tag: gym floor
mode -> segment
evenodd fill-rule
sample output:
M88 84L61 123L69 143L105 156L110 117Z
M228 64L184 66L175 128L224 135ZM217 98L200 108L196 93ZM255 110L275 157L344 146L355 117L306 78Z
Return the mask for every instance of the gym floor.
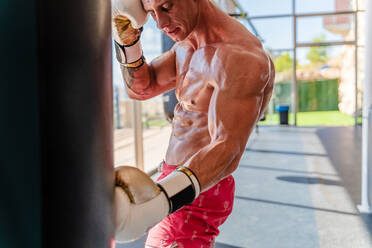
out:
M217 238L216 248L348 248L367 248L372 247L372 216L360 215L356 207L360 203L361 185L361 127L301 127L273 126L260 126L257 133L252 133L251 137L238 169L233 173L236 181L236 192L234 209L230 217L220 228L221 233ZM133 243L127 244L117 244L116 248L132 248L143 247L144 238Z

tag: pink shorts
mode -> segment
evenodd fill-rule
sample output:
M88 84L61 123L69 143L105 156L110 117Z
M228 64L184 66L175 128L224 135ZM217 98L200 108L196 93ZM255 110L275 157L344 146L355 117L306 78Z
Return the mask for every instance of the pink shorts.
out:
M233 177L229 176L221 181L213 187L199 195L194 202L183 207L167 217L149 231L148 237L146 243L147 246L159 248L168 248L172 247L185 248L206 248L213 247L215 237L219 234L218 227L223 224L232 211L233 205L235 185ZM164 164L162 175L156 180L160 180L172 172L177 167Z

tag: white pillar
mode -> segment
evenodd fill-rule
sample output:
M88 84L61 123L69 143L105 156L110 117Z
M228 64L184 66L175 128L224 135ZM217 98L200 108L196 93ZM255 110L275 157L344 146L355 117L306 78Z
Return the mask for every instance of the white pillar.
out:
M134 100L135 101L132 101L133 112L132 110L133 115L132 120L133 120L134 132L135 153L136 167L141 170L145 172L144 163L144 151L143 138L142 117L142 104L140 101Z
M363 213L372 213L372 0L367 0L366 7L366 30L365 53L365 77L363 93L363 112L362 114L363 118L362 141L362 184L361 205L358 206L359 211Z

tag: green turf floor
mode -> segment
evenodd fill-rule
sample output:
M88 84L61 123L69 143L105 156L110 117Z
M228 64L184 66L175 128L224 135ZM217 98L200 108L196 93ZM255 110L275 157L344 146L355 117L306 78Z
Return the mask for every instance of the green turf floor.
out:
M342 113L338 111L317 111L315 112L299 112L297 115L297 125L300 126L349 126L354 125L354 117L350 115ZM257 124L264 125L275 125L279 124L279 115L280 114L276 113L271 116L266 114L266 121L261 121ZM289 124L293 124L294 120L293 119L293 113L289 113Z

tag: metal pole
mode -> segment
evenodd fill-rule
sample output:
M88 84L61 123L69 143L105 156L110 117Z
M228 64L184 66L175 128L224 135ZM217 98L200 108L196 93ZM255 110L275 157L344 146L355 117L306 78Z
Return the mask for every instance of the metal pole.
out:
M236 12L235 8L237 7L235 6L239 6L238 5L237 1L233 0L225 0L225 7L224 9L227 14L235 14Z
M372 212L371 206L372 202L372 55L372 2L367 0L366 7L366 18L365 20L366 24L365 59L366 57L365 66L365 77L363 93L363 110L362 115L363 121L362 128L362 181L361 186L362 190L361 195L361 205L358 206L359 212L371 214Z
M355 11L336 11L332 12L316 12L318 13L311 12L313 13L296 14L296 15L298 18L307 17L314 17L318 16L321 17L330 15L334 16L335 15L343 15L354 14ZM243 12L232 16L241 17L246 17L250 19L250 20L265 19L280 18L291 17L293 16L292 12L291 14L263 15L255 16L251 16L247 17L247 13ZM359 10L359 12L363 12L363 10Z
M116 127L117 129L121 129L120 112L120 101L119 90L118 86L115 86L114 88L115 104L116 120L117 124L116 122Z
M332 46L349 45L355 45L356 43L356 41L354 40L352 41L343 41L337 42L339 41L327 42L320 42L302 43L297 43L297 48L300 47L310 47L327 46Z
M358 117L359 113L358 106L358 14L357 10L354 14L355 31L354 35L355 45L354 44L355 50L355 57L354 55L355 63L355 117L354 115L355 122L355 126L359 125L358 124ZM356 2L358 2L357 0Z
M144 157L143 138L142 117L142 106L140 101L132 101L133 112L132 110L133 115L132 117L134 129L135 152L135 155L136 167L143 171L144 171Z
M292 6L293 26L293 104L294 124L296 127L297 125L297 112L298 106L297 80L297 76L296 72L297 68L296 62L297 64L297 26L296 7L296 0L292 0Z

